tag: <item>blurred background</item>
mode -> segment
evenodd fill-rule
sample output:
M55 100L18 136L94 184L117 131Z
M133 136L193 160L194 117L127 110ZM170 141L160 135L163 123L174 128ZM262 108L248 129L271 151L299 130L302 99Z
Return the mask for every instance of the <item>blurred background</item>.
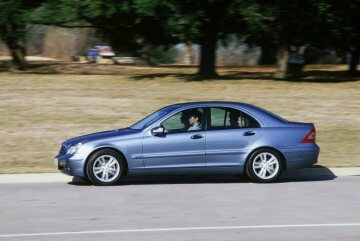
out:
M287 1L243 0L121 0L0 0L0 173L57 172L51 161L57 153L61 142L68 138L88 133L126 127L163 106L179 102L213 100L223 100L243 102L257 105L292 121L311 122L317 126L317 141L321 149L319 164L331 167L360 166L360 78L358 65L360 56L360 0L291 0Z

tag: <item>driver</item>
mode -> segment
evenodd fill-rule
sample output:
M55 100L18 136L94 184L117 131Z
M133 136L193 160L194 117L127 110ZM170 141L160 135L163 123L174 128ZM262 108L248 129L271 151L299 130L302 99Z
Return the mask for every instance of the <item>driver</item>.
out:
M185 131L187 131L191 125L190 125L188 120L189 116L189 113L192 111L188 110L184 110L182 113L180 120L181 122L184 126L182 130Z
M202 113L200 111L196 110L195 111L191 111L188 116L189 116L189 120L190 128L189 126L188 131L198 130L202 130L202 124L201 126L202 117Z

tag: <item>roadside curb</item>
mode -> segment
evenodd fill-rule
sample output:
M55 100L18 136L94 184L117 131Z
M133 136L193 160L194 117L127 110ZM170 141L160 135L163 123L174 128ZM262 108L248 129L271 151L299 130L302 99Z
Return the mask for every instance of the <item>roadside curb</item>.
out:
M318 166L314 167L294 170L285 171L282 176L282 178L300 178L323 177L331 177L333 178L343 176L360 176L360 167L351 167L333 168L329 168ZM5 184L28 183L67 183L72 181L73 177L60 173L30 173L28 174L0 174L0 184Z
M7 184L26 183L64 183L71 182L73 177L60 173L29 173L27 174L0 174L0 184Z
M319 166L313 166L315 167L292 170L285 171L282 176L284 178L301 178L322 177L332 177L334 178L344 176L360 176L360 167L348 167L330 168Z

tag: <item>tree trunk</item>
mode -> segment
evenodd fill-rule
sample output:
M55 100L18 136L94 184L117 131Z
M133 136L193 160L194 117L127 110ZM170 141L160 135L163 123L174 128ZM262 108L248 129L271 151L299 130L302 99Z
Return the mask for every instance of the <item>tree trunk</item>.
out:
M201 77L208 78L212 78L217 76L217 74L215 70L216 52L217 33L212 33L207 36L204 36L203 40L201 42L200 64L199 73L198 73Z
M227 9L232 1L229 0L223 0L219 1L200 1L205 3L204 7L206 13L205 14L204 20L201 31L201 35L200 44L201 44L200 63L198 75L202 78L215 78L218 76L215 69L216 61L216 48L218 37L219 29L221 29L221 23L223 19Z
M291 47L294 49L290 52L288 52L287 70L287 74L286 77L289 78L298 78L302 77L303 73L303 69L305 64L305 61L303 57L306 49L306 47L305 45L300 47L295 46Z
M347 58L347 51L339 50L337 50L338 62L338 64L346 64L348 63Z
M273 45L267 43L263 43L261 46L261 52L260 65L271 65L276 63L276 47Z
M186 52L184 62L184 64L189 65L193 65L194 63L194 58L192 42L191 41L187 41L186 44Z
M19 70L25 70L27 67L27 62L25 58L25 47L21 44L19 40L15 38L11 38L6 41L7 45L11 52L13 63L17 66Z
M288 62L288 51L287 47L282 47L278 49L278 50L276 58L277 60L277 69L274 75L275 78L279 78L282 79L286 78L287 74Z
M357 65L359 64L360 56L360 48L356 48L351 50L351 58L349 66L349 70L350 74L356 74L357 72Z
M151 60L150 51L151 45L144 39L146 38L141 37L137 39L137 43L141 46L139 53L138 51L139 57L139 63L137 63L141 66L147 66L152 65Z

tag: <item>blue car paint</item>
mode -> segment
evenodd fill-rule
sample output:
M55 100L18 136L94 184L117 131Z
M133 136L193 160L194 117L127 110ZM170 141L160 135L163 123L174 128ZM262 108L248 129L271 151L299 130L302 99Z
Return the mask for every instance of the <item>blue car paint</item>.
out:
M163 115L150 118L153 122L141 126L147 126L142 129L134 129L128 128L91 134L73 138L63 142L62 147L63 151L81 142L82 144L78 151L72 155L61 153L56 157L63 173L74 176L84 177L86 162L91 154L102 148L111 148L120 151L127 161L128 175L158 174L213 173L243 173L246 160L253 151L260 148L268 147L276 149L283 155L287 169L307 167L316 163L319 155L319 148L316 143L301 143L306 134L313 128L313 124L289 122L279 116L255 106L247 104L231 102L194 102L173 105L160 110ZM260 122L261 128L246 128L219 130L208 130L153 136L151 130L169 117L183 110L203 107L226 107L240 110ZM190 139L195 134L204 135L202 139ZM244 136L244 133L249 131L256 132L251 136Z
M264 132L264 128L246 128L242 129L215 130L207 131L206 136L206 156L207 166L214 166L212 167L221 166L242 166L249 150L253 149L253 145L260 139ZM249 131L254 131L256 134L252 136L245 136L242 134Z

